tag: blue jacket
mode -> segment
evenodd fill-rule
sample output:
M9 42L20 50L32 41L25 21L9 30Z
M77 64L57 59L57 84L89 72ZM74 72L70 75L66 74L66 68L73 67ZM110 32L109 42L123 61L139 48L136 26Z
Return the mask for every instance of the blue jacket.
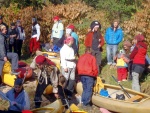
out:
M118 28L115 32L112 27L110 27L106 30L105 39L106 43L110 45L117 45L122 41L123 37L123 32L121 28L119 26Z
M8 97L10 101L14 101L17 102L17 105L11 105L9 106L9 110L19 111L26 110L30 110L30 101L28 95L25 91L26 90L21 91L17 97L15 99L15 95L14 88L10 90L6 93L7 99Z
M78 46L78 35L74 32L72 32L71 35L75 40L76 42L77 48Z

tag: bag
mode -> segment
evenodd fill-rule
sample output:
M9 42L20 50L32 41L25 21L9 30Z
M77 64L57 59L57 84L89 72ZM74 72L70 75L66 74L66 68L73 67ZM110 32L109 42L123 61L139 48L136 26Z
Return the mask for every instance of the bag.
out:
M106 97L110 96L109 95L107 90L103 89L100 90L100 95Z
M117 94L116 95L116 99L121 100L125 100L125 98L124 94L119 94L121 95Z

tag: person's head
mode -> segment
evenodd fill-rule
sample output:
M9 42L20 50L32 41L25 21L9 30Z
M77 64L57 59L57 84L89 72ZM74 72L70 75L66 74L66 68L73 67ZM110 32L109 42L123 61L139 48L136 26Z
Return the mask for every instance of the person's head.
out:
M19 20L17 20L16 24L17 26L21 26L21 21Z
M11 23L11 29L15 29L16 26L15 23Z
M14 83L14 89L16 93L20 93L22 91L23 87L23 79L19 78L17 78Z
M91 47L86 47L85 52L86 53L90 53L91 55L92 52Z
M130 42L131 41L126 40L128 41L124 41L123 44L123 48L126 50L130 50L130 49L132 45Z
M3 22L3 18L0 14L0 24Z
M70 36L66 38L64 42L66 44L71 47L74 41L74 38Z
M76 27L72 24L71 24L66 27L70 29L71 29L73 32L75 28Z
M118 28L119 24L119 20L115 19L112 24L113 29L114 28Z
M66 78L62 75L60 75L59 78L59 84L63 87L65 87L66 82Z
M60 20L59 16L57 16L53 17L53 19L54 23L58 22Z
M36 64L39 69L42 69L44 66L46 62L46 57L42 55L38 55L35 59Z
M71 36L72 30L70 28L66 28L66 37L67 37Z
M145 39L143 35L141 34L139 34L134 37L134 41L133 41L136 45L137 42L141 42L145 41Z
M32 18L32 25L36 25L37 23L37 18L33 17L35 18Z
M2 25L0 25L0 30L2 34L6 34L7 32L6 26Z
M94 31L98 31L98 29L101 29L101 24L97 21L93 21L90 26L91 30L91 31L96 32Z

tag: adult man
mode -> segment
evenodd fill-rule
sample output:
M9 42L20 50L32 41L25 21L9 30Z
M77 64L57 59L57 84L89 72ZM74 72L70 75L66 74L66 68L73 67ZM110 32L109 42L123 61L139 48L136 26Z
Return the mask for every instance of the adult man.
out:
M0 35L0 75L2 75L2 71L4 63L7 61L9 60L7 59L11 59L12 67L12 74L20 74L16 72L16 69L18 69L18 55L15 53L7 52L6 43L6 39L5 35L7 31L6 26L2 25L0 25L0 32L1 30Z
M53 18L54 24L52 29L51 40L53 42L53 46L54 45L58 42L61 37L62 39L64 27L59 17L57 16L56 16Z
M96 59L99 72L100 74L101 60L101 55L102 47L104 44L104 39L99 30L100 28L101 30L101 26L99 22L97 21L93 21L90 26L91 29L86 36L85 43L84 43L86 47L91 47L92 49L92 55L95 56Z
M110 65L111 65L115 66L116 64L113 59L116 54L116 53L118 49L118 44L122 41L123 37L123 32L121 28L120 29L118 20L114 20L112 26L110 27L106 30L105 39L107 46L106 51L107 49L107 64Z
M41 34L40 31L40 27L38 23L37 24L37 19L36 18L32 18L32 34L30 42L30 54L33 56L35 54L36 50L39 50L40 49L40 45L39 41L40 35Z
M38 78L38 83L35 94L35 99L34 97L35 103L35 107L38 108L40 107L42 99L41 97L46 87L50 84L53 86L53 93L55 93L55 97L57 92L58 79L57 72L57 68L53 62L45 57L46 56L41 55L37 55L39 56L36 56L30 66L31 68L35 69L36 67L37 66L39 70L37 74Z

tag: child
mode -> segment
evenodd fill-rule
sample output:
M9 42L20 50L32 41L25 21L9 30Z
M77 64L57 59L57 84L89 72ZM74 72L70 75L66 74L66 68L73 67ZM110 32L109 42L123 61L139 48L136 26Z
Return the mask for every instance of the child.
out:
M117 62L116 67L117 65L117 72L118 78L118 82L125 81L126 81L128 73L127 68L128 67L126 62L125 59L125 51L123 50L119 50L121 51L117 54L115 59Z
M132 89L140 92L140 88L139 79L140 76L143 72L145 68L145 59L147 51L147 44L145 42L144 36L140 34L136 36L135 35L135 39L134 37L136 44L131 54L130 55L130 59L134 60L133 61L132 70Z
M85 51L85 55L84 53L78 60L77 67L78 75L82 76L81 77L81 81L83 86L82 99L82 101L84 106L89 106L90 104L91 99L93 91L94 84L95 80L98 75L98 68L96 63L96 59L91 53L91 48L89 47L87 47Z
M13 47L14 48L14 52L17 53L16 41L18 34L16 28L15 23L11 23L11 28L9 32L10 37L9 40L9 52L12 52Z

